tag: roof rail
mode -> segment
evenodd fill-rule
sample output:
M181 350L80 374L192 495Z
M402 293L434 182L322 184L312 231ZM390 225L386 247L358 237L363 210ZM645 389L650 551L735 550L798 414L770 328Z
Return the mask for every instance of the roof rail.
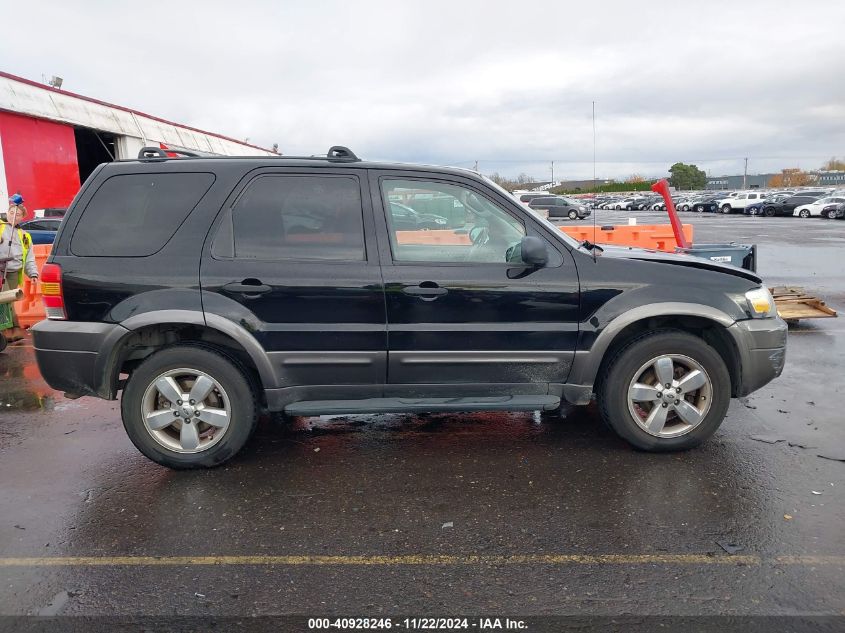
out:
M177 149L165 149L148 146L143 148L139 151L138 158L141 159L163 159L172 158L171 154L175 154L188 157L199 157L200 155L195 152Z
M332 146L329 150L326 157L329 160L343 162L360 162L361 159L356 156L350 149L344 146Z
M181 157L202 158L213 158L213 156L202 155L196 152L186 150L166 148L167 149L149 146L141 149L138 155L138 160L164 160ZM325 156L286 156L280 155L272 158L299 160L327 160L331 162L359 162L362 160L353 153L349 148L342 146L332 146Z

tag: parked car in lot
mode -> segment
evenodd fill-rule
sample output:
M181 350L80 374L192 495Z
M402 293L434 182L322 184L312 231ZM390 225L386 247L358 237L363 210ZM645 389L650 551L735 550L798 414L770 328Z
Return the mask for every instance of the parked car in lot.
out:
M828 217L832 219L845 219L845 204L830 205L824 210L828 211Z
M548 197L550 194L544 191L543 192L516 190L511 193L523 206L528 207L529 204L533 199L541 197Z
M720 212L727 214L737 211L743 211L748 206L763 200L768 196L764 193L752 192L744 192L728 198L723 198L718 201Z
M32 239L32 244L52 244L62 221L61 219L49 218L40 218L21 223L20 228L29 233Z
M443 229L447 228L448 223L448 219L434 214L426 213L421 213L406 205L395 202L390 202L389 204L395 228L402 230L414 230Z
M767 198L760 200L757 202L747 205L744 210L743 213L747 215L764 215L763 210L766 205L772 205L770 204L781 202L793 194L787 194L777 193L768 195Z
M171 158L165 150L145 147L139 160L107 163L96 168L76 197L40 277L47 318L33 327L35 353L42 377L59 392L121 400L122 423L135 446L150 459L173 468L211 467L225 462L245 446L263 410L298 416L356 413L493 410L554 412L564 402L583 405L596 398L601 416L623 439L644 450L667 451L691 448L711 436L724 419L731 397L746 396L782 373L787 330L766 287L754 272L692 256L578 242L532 214L492 181L468 170L360 161L348 148L332 147L326 157ZM433 240L430 232L402 231L394 220L390 200L431 198L466 215L454 240ZM122 230L113 230L118 209Z
M717 196L705 196L694 201L692 205L692 210L699 213L708 212L714 213L720 210L719 202L721 198Z
M549 218L562 218L567 217L572 220L577 219L583 219L591 215L591 210L583 203L559 196L537 197L530 201L529 206L532 210L547 210Z
M816 201L822 194L816 195L814 192L813 195L801 194L793 195L778 201L766 201L763 205L759 213L769 217L787 215L791 215L796 207Z
M845 197L824 197L809 203L806 203L796 207L793 212L793 216L802 218L817 217L828 217L831 212L835 213L837 204L845 203Z

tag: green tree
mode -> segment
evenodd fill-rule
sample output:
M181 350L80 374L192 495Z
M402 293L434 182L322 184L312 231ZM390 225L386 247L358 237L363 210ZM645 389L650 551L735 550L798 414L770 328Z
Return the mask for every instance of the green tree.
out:
M693 164L689 165L678 162L671 166L669 170L671 175L669 179L670 184L676 189L681 190L703 189L706 185L707 179L706 173Z

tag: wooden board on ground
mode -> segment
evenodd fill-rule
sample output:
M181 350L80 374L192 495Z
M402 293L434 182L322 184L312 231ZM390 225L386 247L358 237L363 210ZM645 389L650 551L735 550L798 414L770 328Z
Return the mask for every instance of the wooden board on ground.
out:
M780 317L785 320L790 321L809 318L823 318L838 317L837 312L819 298L809 294L801 287L790 287L783 286L770 288Z

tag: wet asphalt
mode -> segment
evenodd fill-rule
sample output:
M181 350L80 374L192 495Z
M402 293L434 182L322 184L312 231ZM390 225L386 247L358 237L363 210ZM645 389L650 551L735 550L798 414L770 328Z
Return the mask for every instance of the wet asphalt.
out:
M132 447L121 426L118 403L85 398L71 401L47 387L38 374L29 341L0 353L0 615L362 615L383 616L473 614L845 615L845 318L803 322L791 328L784 376L745 399L734 400L722 429L707 444L686 453L653 455L635 451L604 428L594 407L569 409L561 420L533 414L385 415L297 418L290 424L265 418L244 452L220 469L175 473L146 460ZM770 285L800 285L845 311L845 221L684 214L701 242L734 240L759 244L759 271ZM624 222L627 212L599 212L598 223ZM638 212L639 223L665 222L665 215ZM56 565L62 557L75 557L72 565Z

